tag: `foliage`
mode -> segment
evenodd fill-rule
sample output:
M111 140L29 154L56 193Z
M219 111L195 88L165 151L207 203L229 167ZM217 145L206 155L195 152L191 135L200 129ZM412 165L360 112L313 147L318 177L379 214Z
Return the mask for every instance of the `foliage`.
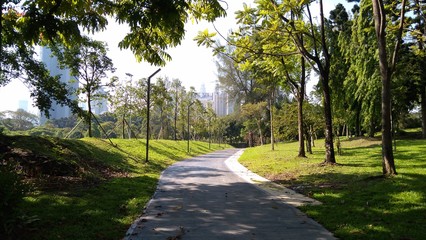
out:
M12 239L19 236L18 230L26 223L21 220L24 220L24 214L20 208L21 207L25 196L29 190L29 186L23 182L20 173L19 167L14 160L10 160L3 159L3 152L0 156L2 160L0 163L0 237L3 239ZM3 144L3 138L0 143L1 148L7 147Z
M1 119L3 125L7 128L12 131L23 131L28 130L32 128L36 125L38 124L38 116L37 116L26 111L22 109L19 109L15 111L6 111L2 112L2 115L4 115Z

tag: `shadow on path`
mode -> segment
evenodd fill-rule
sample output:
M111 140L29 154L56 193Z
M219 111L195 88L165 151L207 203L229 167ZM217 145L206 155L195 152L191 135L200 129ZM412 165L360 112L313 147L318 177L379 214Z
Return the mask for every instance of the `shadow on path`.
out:
M229 149L176 163L165 171L160 180L157 191L147 208L143 216L136 221L128 231L126 239L133 239L252 239L334 239L331 233L293 207L272 199L269 195L243 180L228 170L223 162L239 150L237 149Z

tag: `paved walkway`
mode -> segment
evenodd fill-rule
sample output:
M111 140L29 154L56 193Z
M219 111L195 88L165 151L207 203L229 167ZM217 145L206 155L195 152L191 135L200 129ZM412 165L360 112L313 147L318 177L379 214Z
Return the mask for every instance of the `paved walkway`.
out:
M127 233L125 239L131 240L136 239L150 240L163 239L203 240L242 239L246 240L253 239L265 240L292 239L335 239L333 235L316 222L307 217L292 205L284 203L286 198L281 198L262 190L262 187L248 182L252 177L245 180L230 170L225 162L225 160L232 169L235 162L230 165L229 161L236 158L241 152L237 149L228 149L178 162L164 171L160 180L157 191L153 198L149 203L142 217L135 221ZM240 170L235 171L246 175L251 173Z

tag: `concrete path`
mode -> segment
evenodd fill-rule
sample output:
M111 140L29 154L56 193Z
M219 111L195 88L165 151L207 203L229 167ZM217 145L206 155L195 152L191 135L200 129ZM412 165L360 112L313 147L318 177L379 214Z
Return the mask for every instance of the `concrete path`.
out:
M149 203L142 217L135 221L127 233L125 239L131 240L136 239L150 240L162 239L205 240L242 239L246 240L253 239L265 240L292 239L335 239L332 234L291 205L287 204L265 191L241 178L228 168L224 161L238 153L239 149L228 149L178 162L164 171L160 179L157 191L153 198Z

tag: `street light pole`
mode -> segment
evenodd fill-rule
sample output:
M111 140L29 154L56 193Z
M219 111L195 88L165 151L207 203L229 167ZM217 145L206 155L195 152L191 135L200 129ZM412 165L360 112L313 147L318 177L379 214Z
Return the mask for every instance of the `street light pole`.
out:
M155 75L162 69L160 67L159 69L149 76L147 80L147 119L146 138L146 156L145 161L146 163L149 162L149 141L150 117L150 92L151 88L150 83L150 79Z

